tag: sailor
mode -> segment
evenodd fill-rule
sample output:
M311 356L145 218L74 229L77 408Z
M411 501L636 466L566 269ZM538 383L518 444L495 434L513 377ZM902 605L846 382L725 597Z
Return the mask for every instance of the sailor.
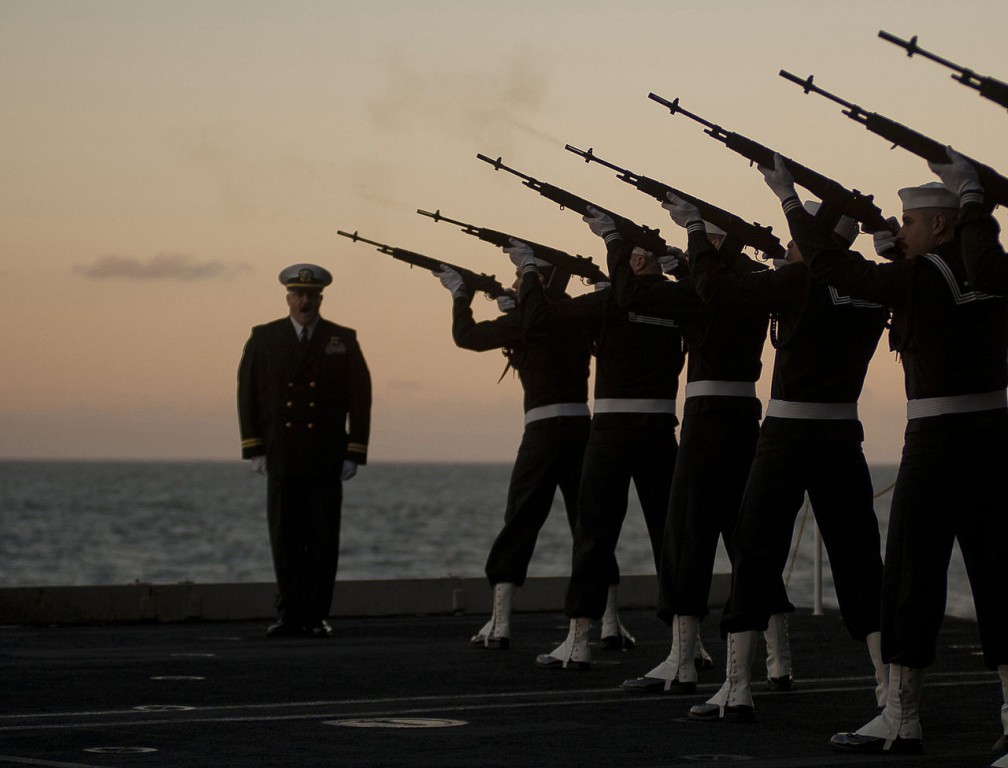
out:
M901 356L908 402L905 441L892 501L886 547L882 603L882 657L889 666L888 695L883 712L853 733L835 733L830 744L840 749L861 752L916 753L923 749L919 710L924 670L934 662L936 642L945 607L947 569L954 542L958 540L970 581L985 665L998 671L1007 704L1001 710L1001 731L1008 734L1008 616L1004 609L1004 543L1008 538L1003 472L1008 462L1008 409L1006 405L1006 360L1008 341L1005 272L1004 253L977 175L969 162L952 152L948 164L931 165L943 180L899 190L904 216L897 236L904 258L885 265L868 262L856 253L823 242L806 252L813 274L844 291L894 308L889 346ZM1004 735L994 746L1002 753L1006 748Z
M243 458L250 460L253 470L267 476L267 514L271 548L277 583L277 621L266 630L270 637L309 636L323 638L332 634L328 623L338 562L343 483L355 476L358 466L366 463L370 426L371 380L355 331L319 317L323 289L333 281L328 270L313 264L295 264L281 271L278 279L285 288L289 316L254 328L244 350L238 370L238 410Z
M588 438L590 415L587 403L591 340L583 327L560 319L537 331L525 332L514 295L504 295L496 300L502 314L495 319L476 322L471 308L473 294L457 271L443 265L436 275L453 296L452 337L458 347L474 351L503 350L509 367L517 371L524 391L525 427L512 470L502 527L490 550L484 571L493 591L492 617L469 641L476 648L505 650L510 647L510 621L516 589L524 585L538 535L549 514L558 487L563 498L569 526L573 532L577 514L577 497L585 445ZM537 259L539 274L547 300L553 302L568 298L564 290L570 276ZM618 582L618 570L609 576L612 583Z
M592 620L603 620L603 636L614 630L625 636L625 629L605 612L607 597L612 594L608 577L615 565L615 551L627 508L629 486L632 479L641 504L657 569L677 447L675 432L678 377L684 363L683 339L675 321L627 311L617 305L611 288L556 303L548 303L539 282L531 252L516 249L509 254L522 275L520 290L525 326L533 331L553 322L575 322L593 337L596 369L594 409L582 473L570 577L565 602L565 613L570 619L569 635L556 649L535 659L538 666L549 668L588 669L591 660L587 634ZM631 269L645 281L665 282L656 255L632 247L615 232L606 241L610 259L628 258ZM702 312L701 302L695 301L693 311ZM598 235L598 224L588 223Z
M784 203L794 238L788 245L787 264L773 271L735 275L718 259L698 254L693 277L703 299L733 307L760 308L772 312L770 339L776 350L769 403L761 429L733 537L731 594L722 616L721 629L728 642L725 684L707 703L690 708L689 717L700 720L752 721L755 717L750 682L758 631L787 632L786 615L794 610L787 597L782 575L791 544L794 524L807 492L828 553L842 616L852 637L867 644L879 687L885 678L878 652L881 570L880 541L870 476L862 450L863 430L857 414L857 403L867 369L889 314L882 305L852 299L831 286L816 284L803 260L803 239L792 220L798 219L814 232L822 228L798 200L792 187L787 194L771 186ZM676 223L687 227L692 242L702 236L705 228L695 207L673 196L665 206ZM768 677L780 687L789 688L793 676L790 659L768 658ZM835 237L849 245L857 235L857 225L844 217L822 235L831 241Z
M687 379L679 448L673 475L659 570L658 616L672 628L670 655L642 677L626 680L622 687L629 690L690 694L696 691L697 673L696 655L700 623L709 612L708 603L719 535L731 553L731 538L758 437L761 405L756 393L768 323L767 310L710 304L701 315L688 311L680 324L688 348ZM615 300L623 308L646 315L679 318L683 305L694 308L698 299L683 257L674 268L679 280L656 282L635 278L625 257L611 267ZM727 242L721 256L738 275L766 269ZM708 254L722 246L726 232L706 222L706 235L692 239L690 253ZM786 633L767 636L770 658L789 658Z

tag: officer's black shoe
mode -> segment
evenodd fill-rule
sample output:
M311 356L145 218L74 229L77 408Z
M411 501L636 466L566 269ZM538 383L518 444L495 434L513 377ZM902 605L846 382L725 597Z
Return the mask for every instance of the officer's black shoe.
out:
M768 677L767 681L768 689L771 691L782 692L792 691L794 688L793 678L789 675L778 677Z
M541 654L536 657L535 663L537 667L549 669L564 669L580 671L586 671L590 669L590 662L582 661L569 660L565 667L563 660L548 654Z
M620 624L618 634L601 637L601 642L605 650L614 651L628 651L633 649L636 644L636 639Z
M691 707L687 715L689 719L713 722L721 721L725 722L746 723L755 721L754 707L742 705L731 705L723 707L713 704L703 704Z
M881 737L868 736L847 732L833 734L829 742L830 746L843 751L863 753L918 754L922 752L922 739L904 739L899 737L891 741Z
M268 637L276 638L297 637L303 636L301 627L286 621L280 620L268 627L266 633Z
M326 621L319 621L304 628L304 635L311 638L322 639L331 637L333 631Z
M626 680L622 684L622 688L633 692L654 693L666 693L674 695L681 695L692 694L696 692L696 682L682 682L677 678L669 681L659 678L645 676Z

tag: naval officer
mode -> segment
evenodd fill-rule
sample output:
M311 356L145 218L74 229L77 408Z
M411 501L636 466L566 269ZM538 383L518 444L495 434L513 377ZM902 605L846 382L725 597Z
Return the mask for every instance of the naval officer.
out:
M250 460L253 470L267 476L267 515L271 549L277 584L277 621L266 630L271 637L297 636L328 637L328 619L338 561L343 482L353 478L359 465L365 464L370 426L371 379L354 330L323 319L319 315L323 289L333 281L330 272L314 264L295 264L280 272L279 281L286 289L288 316L253 328L245 347L238 370L238 409L243 459Z

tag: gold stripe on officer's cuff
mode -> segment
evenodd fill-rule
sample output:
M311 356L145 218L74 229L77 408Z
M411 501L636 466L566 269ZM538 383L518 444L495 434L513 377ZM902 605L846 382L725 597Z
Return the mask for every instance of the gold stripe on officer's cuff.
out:
M349 443L347 447L347 451L349 452L366 453L367 449L367 444L355 443Z
M262 445L263 442L261 438L256 437L254 438L248 438L241 441L241 448L247 448L256 447Z

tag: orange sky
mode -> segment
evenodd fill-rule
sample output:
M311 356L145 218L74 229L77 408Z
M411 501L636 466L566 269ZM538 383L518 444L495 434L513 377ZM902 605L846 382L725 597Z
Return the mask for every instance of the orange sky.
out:
M480 151L664 231L672 243L683 239L655 202L563 150L564 143L594 148L604 157L785 232L779 205L747 163L646 98L651 90L859 189L873 193L886 214L899 214L896 188L932 179L924 163L844 118L837 107L780 79L778 69L815 75L820 86L935 137L1008 173L1005 110L950 80L946 71L877 39L878 29L919 38L921 45L983 73L1008 79L1003 53L1008 6L992 3L878 2L621 2L220 2L5 2L0 5L0 94L6 115L0 127L0 361L0 458L127 458L230 459L239 456L234 400L235 369L250 326L286 313L277 271L293 261L317 261L335 273L322 314L357 329L376 384L371 460L509 461L521 431L521 391L515 378L496 383L504 364L500 354L461 352L450 343L450 298L434 278L335 235L338 228L507 277L511 266L498 250L413 213L420 207L601 259L603 250L581 221L474 159ZM897 461L905 415L901 369L882 341L860 403L870 461ZM476 300L479 317L492 317L495 305Z

